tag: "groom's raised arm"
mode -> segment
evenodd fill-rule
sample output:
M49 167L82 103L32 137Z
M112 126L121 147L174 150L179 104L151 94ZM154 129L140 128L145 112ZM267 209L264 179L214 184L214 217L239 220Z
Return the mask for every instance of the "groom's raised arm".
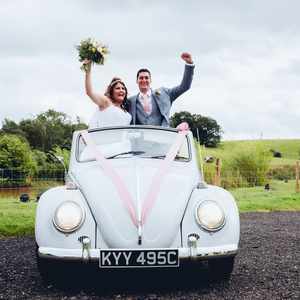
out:
M181 58L186 62L183 77L181 83L177 86L168 90L168 91L170 98L171 103L177 98L191 87L192 79L193 81L194 68L195 66L193 62L191 54L187 53L181 53Z

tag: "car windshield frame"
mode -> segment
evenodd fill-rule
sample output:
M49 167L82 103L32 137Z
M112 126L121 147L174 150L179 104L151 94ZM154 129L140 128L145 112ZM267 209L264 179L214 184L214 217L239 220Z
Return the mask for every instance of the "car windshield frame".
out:
M101 131L114 130L120 130L118 129L124 130L129 129L129 130L133 129L152 130L166 131L173 132L178 134L179 131L177 129L165 127L155 126L135 125L131 125L129 126L115 126L98 128L90 129L87 130L89 133ZM84 160L80 159L80 152L79 154L80 148L80 141L82 138L82 133L78 133L75 145L76 146L75 153L75 158L78 163L82 163L93 162L97 160L95 159L88 159ZM185 138L186 138L188 157L183 159L174 159L174 161L178 162L182 162L186 163L190 162L192 158L192 154L190 140L187 134ZM160 157L152 157L142 156L141 154L140 158L149 159L157 159ZM159 159L163 159L163 156ZM121 157L124 158L129 158L127 157Z

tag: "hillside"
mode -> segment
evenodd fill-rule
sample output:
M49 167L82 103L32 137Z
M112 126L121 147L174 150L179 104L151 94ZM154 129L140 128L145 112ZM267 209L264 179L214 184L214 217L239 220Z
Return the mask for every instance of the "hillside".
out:
M273 150L278 151L282 154L282 158L272 158L271 165L294 165L296 160L300 160L300 139L279 139L275 140L258 140L236 141L225 141L221 143L219 147L215 149L209 148L202 149L203 156L211 155L209 156L219 157L226 160L226 157L230 157L232 153L241 150L239 149L252 148L254 149L258 147L262 148L268 151Z

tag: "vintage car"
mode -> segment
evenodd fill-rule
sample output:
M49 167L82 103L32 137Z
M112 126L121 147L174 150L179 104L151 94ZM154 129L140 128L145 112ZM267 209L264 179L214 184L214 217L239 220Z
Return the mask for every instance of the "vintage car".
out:
M64 271L68 268L68 261L74 261L78 264L97 264L100 273L113 268L175 268L179 270L185 267L185 262L191 264L206 260L210 276L217 278L229 279L233 268L234 258L238 250L240 227L238 210L234 199L229 192L219 187L206 184L199 169L198 155L192 133L184 125L177 129L149 126L128 126L124 127L110 127L74 132L69 167L65 186L52 188L44 193L39 200L36 215L35 233L37 248L37 261L40 273L46 279L61 271L52 267L59 261L64 264Z

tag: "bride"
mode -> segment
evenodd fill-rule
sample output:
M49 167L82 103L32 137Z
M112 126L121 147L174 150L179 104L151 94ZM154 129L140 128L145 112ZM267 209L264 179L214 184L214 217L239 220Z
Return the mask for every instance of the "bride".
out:
M110 126L125 126L130 124L131 120L131 116L128 111L127 93L127 89L124 83L120 78L114 77L107 88L105 94L94 93L92 86L91 73L91 61L85 59L84 64L88 66L86 69L85 80L85 89L86 93L91 99L98 107L96 111L93 115L89 123L89 129L94 128Z

